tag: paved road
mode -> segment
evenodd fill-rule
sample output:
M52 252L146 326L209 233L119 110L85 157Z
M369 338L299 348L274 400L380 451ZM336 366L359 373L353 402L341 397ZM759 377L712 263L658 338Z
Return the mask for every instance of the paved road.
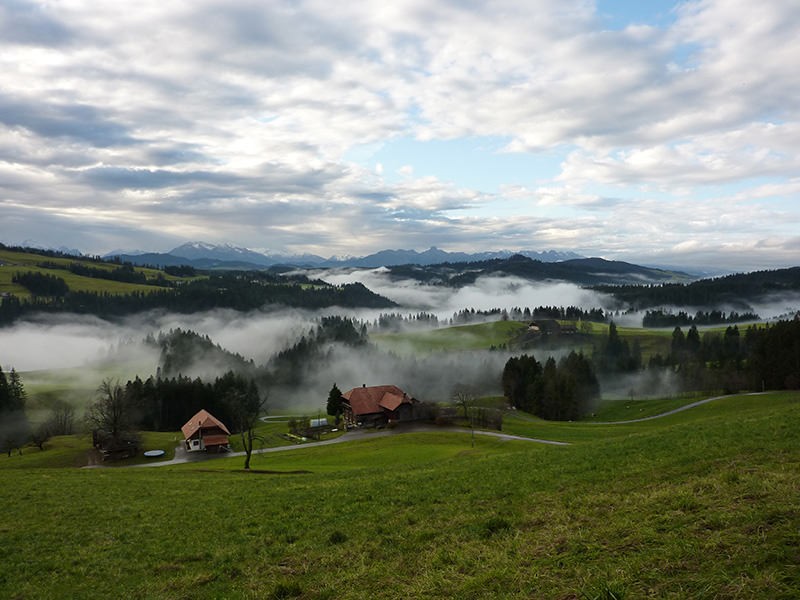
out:
M378 431L368 430L352 430L334 439L317 442L253 450L253 454L269 453L291 451L354 441L361 439L371 439L406 433L423 432L447 432L470 433L470 428L446 428L429 425L412 425ZM133 467L154 467L204 461L216 458L245 456L244 452L227 453L215 455L208 455L203 453L189 454L180 445L176 450L175 457L171 460L140 464ZM661 418L700 406L711 402L730 397L723 395L700 400L657 415L622 421L604 422L587 422L588 425L619 425L643 422ZM475 430L475 435L489 436L507 440L513 440L560 446L567 446L571 444L565 442L518 436L490 431ZM756 392L745 395L759 395L764 392Z
M372 439L407 433L428 432L444 432L467 433L472 431L467 428L441 427L425 425L416 425L407 427L400 427L378 431L370 430L351 430L336 438L317 442L311 442L293 445L259 449L254 450L252 454L259 454L292 451L366 439ZM146 463L131 466L132 468L145 467L155 467L182 464L192 462L202 462L216 458L237 457L245 456L245 452L231 452L219 454L188 453L180 446L176 448L175 458L170 460ZM506 440L519 441L560 446L566 446L570 444L563 442L511 435L498 432L475 430L475 435L488 436Z
M596 425L617 425L643 422L661 418L694 408L698 406L722 399L733 397L730 395L723 395L719 396L703 399L657 415L622 421L604 422L588 422L585 424ZM765 392L752 392L754 393L742 394L745 395L760 395Z

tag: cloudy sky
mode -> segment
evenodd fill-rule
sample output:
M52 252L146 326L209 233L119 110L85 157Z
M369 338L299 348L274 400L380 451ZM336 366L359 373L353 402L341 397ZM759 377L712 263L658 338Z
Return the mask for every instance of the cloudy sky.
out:
M70 247L97 254L116 249L166 250L192 239L278 252L361 255L384 248L474 250L567 249L594 256L655 264L692 264L740 270L800 264L800 11L796 0L706 0L685 2L598 0L328 2L320 0L137 0L4 0L0 5L0 241Z

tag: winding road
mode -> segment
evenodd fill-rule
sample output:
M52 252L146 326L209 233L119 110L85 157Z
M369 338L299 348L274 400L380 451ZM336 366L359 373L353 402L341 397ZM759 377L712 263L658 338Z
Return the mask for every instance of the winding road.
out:
M328 440L287 446L257 449L253 451L254 455L259 454L292 451L366 439L370 439L408 433L431 432L440 432L471 433L471 429L465 428L443 427L424 425L413 425L408 427L400 427L378 431L356 430L351 430L336 438ZM180 445L176 449L175 458L169 460L131 465L131 468L167 466L192 462L202 462L216 458L239 457L245 456L245 452L230 452L222 454L189 454ZM474 430L475 435L489 436L505 440L519 441L560 446L567 446L571 444L564 442L519 436L490 431Z
M471 429L465 428L441 427L430 425L421 425L415 424L379 431L351 430L336 438L328 440L294 445L265 448L254 450L252 454L259 454L292 451L366 439L372 439L407 433L428 432L442 432L471 433ZM189 454L180 445L176 450L174 458L170 460L139 464L131 467L154 467L165 466L195 462L202 462L216 458L245 456L245 452L231 452L217 455L197 454ZM728 397L726 394L697 401L656 415L623 421L597 422L587 422L586 425L619 425L636 423L658 419L668 416ZM473 434L508 440L520 441L558 446L569 446L569 442L564 442L519 436L490 431L475 430ZM744 395L759 395L764 392L755 392Z
M619 425L623 424L636 423L653 420L665 417L715 401L726 398L732 397L734 395L720 395L690 403L680 407L656 415L621 421L599 422L588 422L585 424L598 425ZM735 394L742 395L752 396L764 394L766 392L753 392L745 394Z

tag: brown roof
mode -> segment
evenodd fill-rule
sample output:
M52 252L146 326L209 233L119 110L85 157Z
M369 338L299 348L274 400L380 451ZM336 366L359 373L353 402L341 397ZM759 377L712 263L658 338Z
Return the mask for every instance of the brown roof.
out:
M393 411L404 402L405 398L403 396L389 392L386 392L383 396L379 402L380 406L388 410Z
M204 409L202 409L192 417L181 429L185 439L189 439L193 435L200 429L218 428L230 435L230 432L224 424Z
M375 386L354 388L343 394L343 398L349 403L353 414L358 415L381 413L384 409L393 411L403 403L411 403L412 399L398 387L393 385Z

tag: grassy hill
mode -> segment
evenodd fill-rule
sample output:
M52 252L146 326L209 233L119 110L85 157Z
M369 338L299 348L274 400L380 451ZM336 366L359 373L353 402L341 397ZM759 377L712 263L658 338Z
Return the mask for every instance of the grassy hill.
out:
M587 322L578 324L574 321L558 321L562 324L579 326L580 333L570 336L563 335L546 339L534 339L524 340L524 334L527 329L527 323L515 321L496 321L485 323L455 326L423 331L370 335L371 339L387 350L417 354L444 351L478 350L504 346L534 352L540 349L566 348L591 354L594 345L599 345L608 334L608 324ZM650 329L630 327L617 327L618 335L632 344L638 339L645 362L652 355L658 353L665 355L669 353L672 333L672 329Z
M90 470L10 468L20 457L0 457L4 485L0 488L1 596L16 598L86 597L219 598L796 598L800 592L800 456L797 450L800 398L797 392L725 398L663 419L619 426L541 422L521 416L514 429L518 433L573 441L563 447L479 437L473 449L468 435L436 432L374 438L348 444L253 457L254 473L242 473L240 458L167 468Z
M68 270L70 264L76 263L95 269L100 269L110 272L119 265L72 257L51 256L6 248L0 248L0 293L10 293L22 298L27 298L30 294L26 288L11 281L15 273L29 271L57 276L65 280L70 290L116 294L157 290L164 289L154 285L131 283L91 277L74 274ZM177 281L185 278L175 277L155 269L136 267L135 271L143 274L150 280L162 277L169 281ZM54 267L46 268L38 265L49 262Z
M487 349L491 347L506 344L527 327L524 323L513 321L496 321L486 323L448 327L423 331L385 334L374 334L369 337L381 346L391 350L415 354L436 351L457 351Z

